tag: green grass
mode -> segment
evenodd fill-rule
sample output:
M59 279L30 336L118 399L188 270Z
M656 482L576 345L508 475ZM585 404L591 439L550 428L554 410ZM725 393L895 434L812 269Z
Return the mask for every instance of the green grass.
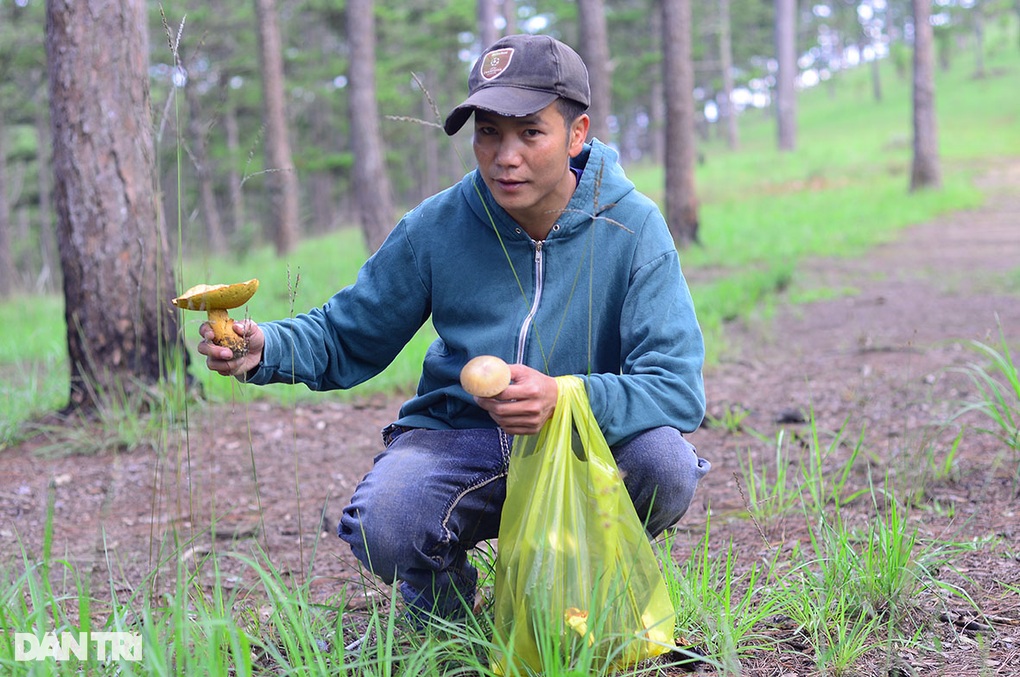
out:
M20 439L21 422L62 407L67 401L69 373L66 360L66 326L64 322L62 300L52 296L30 297L20 295L0 304L0 347L0 451L9 443Z
M323 600L313 593L314 576L297 577L279 569L260 548L218 549L197 559L167 554L151 573L127 586L119 579L116 550L109 550L97 573L53 553L54 492L50 493L42 551L0 566L0 672L12 675L173 675L323 674L408 677L454 674L491 676L490 656L509 650L494 638L490 605L461 623L438 622L423 633L409 632L391 590L379 589L371 578L363 584L379 591L362 610L350 603L357 590L347 587ZM995 548L994 543L956 543L919 532L908 507L888 498L901 492L889 483L861 494L871 499L848 514L839 494L851 465L866 463L867 450L857 450L829 473L817 462L803 462L799 483L772 487L763 473L760 486L769 497L782 497L776 512L806 525L806 541L764 542L758 555L719 541L710 512L690 558L676 559L669 536L659 544L658 555L676 615L679 646L663 660L675 664L697 661L721 675L742 675L744 662L756 654L786 650L784 643L803 643L819 674L850 675L865 656L884 656L890 662L901 652L941 654L931 643L923 611L972 604L966 594L938 578L963 551ZM142 640L142 660L102 661L95 657L30 662L16 660L16 634L71 633L133 632ZM600 667L583 648L546 656L546 676L612 675L610 667ZM836 444L822 445L815 434L804 453L810 458L825 459ZM625 675L657 674L655 664L642 663L619 673ZM589 627L594 647L604 640L597 624ZM541 646L559 647L558 638L538 639ZM172 553L187 544L169 545L160 552ZM314 553L307 572L315 571ZM483 583L492 584L483 567ZM745 472L747 485L756 482Z
M967 345L975 355L975 359L959 370L968 377L976 392L969 402L961 407L955 416L959 417L970 413L977 413L982 423L976 431L994 437L1012 455L1008 461L1013 467L1014 485L1020 485L1020 372L1011 351L1009 342L1000 325L998 345L977 341L970 341Z
M851 479L875 474L863 434L850 439L846 428L823 434L812 417L808 431L792 444L782 432L775 440L774 457L757 468L747 456L737 480L747 513L761 535L761 547L737 548L715 532L714 512L708 510L703 534L690 557L676 557L668 536L657 551L676 616L679 646L664 660L679 664L695 661L721 675L742 675L746 661L766 653L790 651L797 645L821 675L852 675L861 660L895 662L901 653L940 656L928 618L950 608L976 607L965 591L945 581L939 572L953 572L953 562L965 551L999 552L995 540L972 538L960 543L918 528L905 497L924 495L926 483L940 480L938 472L906 476L910 486L853 487ZM257 543L221 548L197 559L175 555L190 545L171 533L153 570L136 581L124 581L114 550L107 550L98 583L92 568L54 554L53 528L55 491L50 491L41 552L20 551L20 560L0 562L0 671L13 675L206 674L210 675L311 674L426 676L450 674L493 675L488 656L509 650L493 639L491 605L462 624L439 623L423 634L405 631L394 596L369 576L359 586L378 591L363 610L351 604L351 588L322 600L313 593L316 546L305 563L306 577L279 570ZM15 660L16 633L54 633L135 632L142 642L142 661L102 662L95 658L33 663ZM986 398L973 407L997 422L1014 419L1018 410L1014 391L990 385L1000 375L1008 388L1016 379L1007 346L1000 350L982 344L973 346L980 360L969 368ZM552 677L611 674L583 650L561 656L557 648L543 673ZM492 552L476 556L484 585L491 585ZM755 431L744 431L738 412L727 429L767 443ZM643 663L621 672L625 675L656 674L657 666ZM783 525L801 523L801 540L783 537ZM220 569L228 562L240 563L229 579ZM958 439L938 468L949 469ZM554 637L538 642L554 648L562 641ZM592 628L594 647L605 640Z

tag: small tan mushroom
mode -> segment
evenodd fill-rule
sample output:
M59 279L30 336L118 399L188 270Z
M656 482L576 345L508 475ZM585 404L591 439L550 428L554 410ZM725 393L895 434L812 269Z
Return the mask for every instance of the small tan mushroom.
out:
M495 397L505 390L511 381L510 369L506 362L498 357L490 355L481 355L473 358L463 367L460 376L462 386L469 394L483 398Z
M213 344L229 348L233 351L235 359L247 353L247 341L233 330L234 320L229 317L228 310L242 306L255 294L259 284L258 278L241 283L212 285L200 284L192 287L171 302L181 309L207 311L209 323L214 333Z

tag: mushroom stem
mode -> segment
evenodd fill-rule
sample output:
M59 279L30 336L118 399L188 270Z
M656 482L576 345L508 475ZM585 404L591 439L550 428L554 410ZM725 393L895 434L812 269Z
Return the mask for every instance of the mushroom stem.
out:
M214 333L213 343L220 346L230 348L237 357L246 353L245 339L235 333L233 329L234 320L230 318L227 309L208 309L208 321Z

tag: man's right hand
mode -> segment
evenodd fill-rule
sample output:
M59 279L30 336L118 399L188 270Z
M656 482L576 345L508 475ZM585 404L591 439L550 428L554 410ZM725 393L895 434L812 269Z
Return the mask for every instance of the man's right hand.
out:
M233 323L232 327L234 331L246 339L247 351L245 355L235 358L232 349L212 344L213 332L208 323L203 323L199 330L203 339L198 345L197 349L199 353L206 356L206 364L209 369L225 376L234 376L240 380L244 379L245 375L260 364L265 343L265 338L263 332L253 320L241 320Z

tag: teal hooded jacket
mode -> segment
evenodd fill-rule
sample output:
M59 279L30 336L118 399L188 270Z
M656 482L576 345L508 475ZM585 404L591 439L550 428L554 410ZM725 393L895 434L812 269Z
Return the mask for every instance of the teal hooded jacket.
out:
M339 291L323 306L289 319L259 323L267 339L261 365L247 377L250 383L302 383L314 390L350 388L382 372L430 316L438 337L426 352L416 395L402 405L396 424L434 429L492 428L495 423L460 386L459 371L471 357L487 353L530 366L552 376L572 374L584 377L593 413L611 446L653 427L670 426L689 433L701 424L705 411L703 338L673 240L659 209L627 179L614 151L596 139L571 163L583 172L572 199L545 240L536 243L495 201L476 170L407 213L360 271L355 283Z

